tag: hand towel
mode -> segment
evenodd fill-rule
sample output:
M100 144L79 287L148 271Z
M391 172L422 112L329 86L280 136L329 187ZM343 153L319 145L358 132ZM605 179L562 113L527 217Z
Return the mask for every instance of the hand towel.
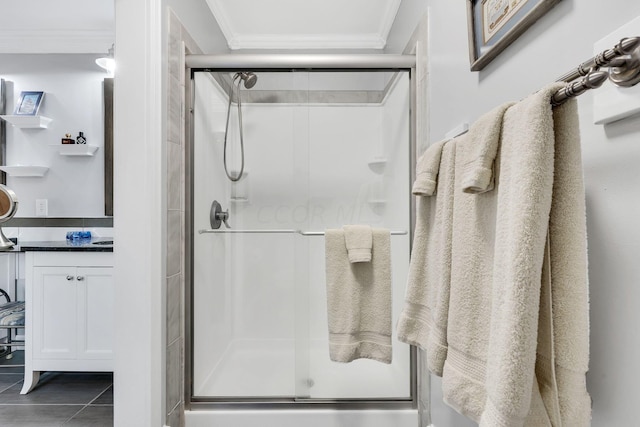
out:
M327 300L330 355L332 361L347 362L360 358L367 358L391 364L392 356L391 331L391 293L390 234L389 230L373 228L372 260L368 263L350 263L345 243L345 232L341 229L330 229L325 231L325 244Z
M405 302L397 324L397 333L399 341L418 346L426 351L428 369L435 374L441 376L447 353L447 328L449 305L449 287L450 281L452 218L453 212L455 141L450 141L433 150L427 149L422 160L426 163L433 165L430 169L437 178L437 195L429 197L416 197L416 223L408 277L405 293Z
M589 425L590 409L585 384L588 354L588 316L586 270L586 236L584 224L584 191L582 187L577 115L570 105L553 112L549 102L551 95L563 84L555 83L508 108L503 116L501 135L494 165L495 190L473 195L462 191L462 177L466 171L465 164L456 156L449 321L447 330L448 350L442 380L445 402L484 427ZM468 155L467 145L483 140L471 131L456 140L458 149Z
M349 261L352 263L367 262L371 262L372 236L372 230L370 226L366 225L346 225L341 228L343 228L345 240Z
M414 195L429 196L433 195L436 189L437 177L439 169L442 149L446 141L440 141L429 146L418 160L416 168L416 179L413 185L412 192Z
M457 155L462 165L461 178L461 185L462 191L470 193L481 193L492 190L494 186L492 171L494 162L498 149L504 112L515 103L509 102L498 107L485 114L473 123L469 132L470 141L459 148Z

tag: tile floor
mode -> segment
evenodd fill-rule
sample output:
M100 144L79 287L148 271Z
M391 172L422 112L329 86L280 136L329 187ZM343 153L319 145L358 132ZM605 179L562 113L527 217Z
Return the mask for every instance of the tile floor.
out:
M20 395L23 379L22 368L7 368L0 365L0 427L32 427L40 426L53 427L62 426L113 427L113 377L111 373L93 373L49 372L43 373L36 388L26 395ZM19 363L19 356L12 362Z

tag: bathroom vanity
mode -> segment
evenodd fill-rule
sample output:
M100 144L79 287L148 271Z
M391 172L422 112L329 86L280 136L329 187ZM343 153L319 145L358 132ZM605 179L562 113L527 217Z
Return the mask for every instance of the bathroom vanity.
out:
M26 304L25 333L25 377L21 394L26 394L34 388L42 371L113 371L114 299L112 245L96 245L89 243L79 246L71 246L66 242L34 242L19 247L25 254L25 300Z

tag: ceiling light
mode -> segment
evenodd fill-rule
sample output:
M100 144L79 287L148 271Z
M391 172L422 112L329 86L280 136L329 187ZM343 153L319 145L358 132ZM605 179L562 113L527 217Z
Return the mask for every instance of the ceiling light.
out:
M114 51L114 45L112 44L108 51L108 54L95 60L96 64L107 71L110 76L114 75L115 66Z

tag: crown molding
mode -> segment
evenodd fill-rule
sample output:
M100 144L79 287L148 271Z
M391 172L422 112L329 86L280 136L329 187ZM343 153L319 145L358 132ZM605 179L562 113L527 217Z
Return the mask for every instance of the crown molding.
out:
M243 35L237 32L229 19L229 15L220 1L216 0L206 0L225 38L230 49L234 50L247 49L371 49L383 49L399 8L401 0L394 0L387 3L387 7L384 12L377 33L357 34L250 34Z
M379 33L380 38L384 40L386 46L386 41L388 37L394 22L402 0L395 0L388 3L388 6L384 13L383 17L380 24Z
M47 53L106 53L115 40L115 35L114 31L101 30L0 30L0 53L42 54Z

